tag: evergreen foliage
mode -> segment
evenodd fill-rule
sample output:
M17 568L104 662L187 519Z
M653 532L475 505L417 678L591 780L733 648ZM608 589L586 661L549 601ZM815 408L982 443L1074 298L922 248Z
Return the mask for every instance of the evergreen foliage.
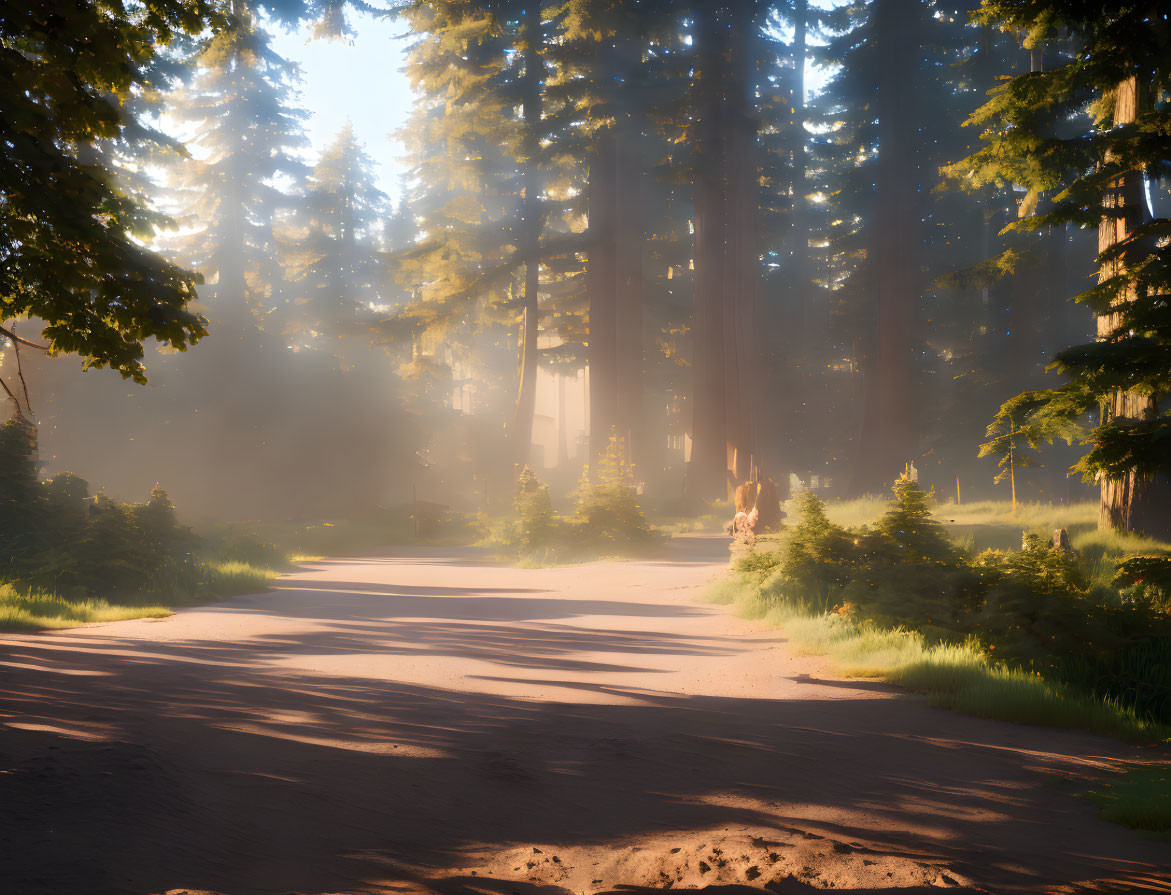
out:
M627 458L624 440L612 434L607 448L592 471L589 467L584 470L577 496L574 520L574 535L579 547L606 555L644 550L656 539L641 509L632 469Z
M519 518L518 529L514 538L515 545L522 555L538 556L556 546L557 528L548 486L540 482L530 467L524 466L517 478L514 495L514 507Z
M379 305L387 276L379 254L382 223L389 210L388 198L374 183L373 163L354 136L352 125L347 124L322 154L306 181L305 194L298 204L288 234L293 295L293 305L287 309L285 329L293 345L324 350L342 361L347 337L352 342L361 335L361 325L371 325L375 307Z
M1135 554L1121 561L1116 568L1114 584L1131 590L1135 600L1144 602L1161 611L1171 613L1171 554L1166 553Z
M302 128L306 114L294 105L298 83L297 69L273 51L269 34L261 27L255 3L233 0L224 4L225 26L203 36L187 57L188 82L168 98L168 115L191 131L190 143L198 157L181 159L173 168L173 192L185 221L194 231L167 244L181 262L201 272L209 285L199 291L213 321L229 331L258 325L282 303L282 261L273 226L294 201L286 190L303 178L307 170L299 156L306 143Z
M810 492L801 498L802 517L773 553L742 561L737 571L751 576L768 598L823 612L832 609L886 626L911 628L935 641L963 642L973 637L996 660L1058 678L1069 673L1084 681L1094 668L1125 667L1150 648L1151 639L1171 635L1171 619L1162 603L1138 590L1115 591L1090 585L1082 560L1030 534L1019 551L986 551L973 557L952 542L932 515L926 494L908 478L897 482L889 509L875 526L848 530L830 522L819 499ZM1160 691L1143 696L1143 706L1164 705L1168 693ZM1139 562L1118 576L1122 583L1143 572Z
M145 504L121 503L101 493L90 499L85 479L64 472L43 483L38 479L36 429L18 416L0 425L0 589L15 589L29 598L42 591L56 593L60 598L181 599L199 594L224 595L255 585L255 577L235 576L203 557L209 546L180 525L167 492L156 485ZM235 560L248 545L241 545L219 558ZM280 566L285 557L266 555L267 565Z
M1004 411L1029 431L1030 441L1077 438L1078 425L1096 410L1099 415L1080 440L1091 447L1075 467L1087 481L1103 482L1103 523L1113 527L1163 530L1167 524L1164 488L1151 496L1164 507L1144 514L1132 509L1153 481L1166 481L1171 465L1171 411L1159 399L1171 374L1171 310L1163 297L1171 290L1171 250L1166 217L1153 216L1143 185L1157 196L1164 191L1167 160L1171 155L1171 35L1154 7L1128 3L1085 4L1058 0L1023 4L1014 0L985 0L975 18L1004 32L1024 33L1026 46L1039 48L1053 40L1068 40L1073 50L1058 66L1017 76L998 87L968 122L981 130L981 148L946 170L955 185L970 192L1012 183L1023 189L1018 216L1005 229L1026 234L1067 224L1099 230L1098 282L1075 297L1099 316L1099 339L1060 351L1052 364L1067 380L1057 388L1025 392L1004 405ZM1015 265L1008 249L995 262L1004 270ZM1105 484L1120 481L1120 495L1111 495Z
M1117 581L1120 590L1091 585L1084 560L1031 534L1019 551L986 551L973 557L951 541L931 514L927 496L914 482L904 479L897 484L888 511L873 528L845 529L830 522L818 497L809 492L801 497L801 519L783 537L777 550L740 559L735 569L769 601L819 613L834 612L888 628L907 628L925 636L929 642L976 645L991 661L1081 688L1135 709L1141 717L1171 720L1171 682L1157 660L1171 635L1171 620L1163 594L1165 556L1123 562Z
M825 513L823 503L814 492L806 491L799 499L801 519L793 528L778 566L779 573L802 590L798 599L810 605L828 608L832 605L831 598L837 596L850 579L852 566L857 556L857 545L854 538L844 529L831 523Z

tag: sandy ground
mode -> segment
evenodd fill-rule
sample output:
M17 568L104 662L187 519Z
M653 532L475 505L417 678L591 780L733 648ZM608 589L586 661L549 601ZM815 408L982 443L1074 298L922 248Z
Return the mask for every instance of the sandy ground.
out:
M713 891L799 893L825 889L988 892L1171 891L1171 847L1102 821L1074 792L1082 782L1134 759L1167 759L1088 735L982 721L940 711L878 683L840 680L814 659L792 656L779 633L694 601L727 556L721 539L679 538L667 560L524 571L492 564L471 549L319 562L281 580L274 591L181 613L168 620L112 623L57 634L0 638L0 891L6 895L194 892L249 893L575 893L712 886Z

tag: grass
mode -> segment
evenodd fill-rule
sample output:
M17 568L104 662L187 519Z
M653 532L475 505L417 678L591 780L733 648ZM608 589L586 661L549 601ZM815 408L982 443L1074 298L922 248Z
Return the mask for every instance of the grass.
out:
M996 720L1087 730L1141 744L1171 741L1171 729L1148 720L1111 701L1089 697L1025 671L994 667L975 644L932 644L916 632L881 627L830 612L819 615L789 604L766 602L752 583L729 577L712 584L704 595L709 602L731 604L738 615L783 628L790 642L799 654L825 656L844 676L882 679L927 697L933 705Z
M1153 767L1131 768L1115 776L1101 781L1097 788L1086 793L1085 797L1098 806L1104 818L1131 828L1154 834L1171 842L1171 767Z
M353 518L323 519L294 522L241 522L219 525L204 534L209 541L224 543L234 553L236 542L259 543L279 551L281 557L298 556L320 557L354 555L381 551L393 546L416 544L447 546L470 546L483 536L484 522L462 514L443 511L430 504L420 504L421 533L417 534L411 506L405 505Z
M104 622L146 617L157 618L170 616L171 610L161 605L112 604L105 600L97 599L70 600L54 594L41 592L21 593L9 584L0 584L0 631L34 631L65 628L93 622Z
M26 592L5 583L0 583L0 631L38 631L67 628L85 624L143 618L162 618L171 615L174 609L204 601L264 591L278 574L276 570L237 560L200 561L163 593L118 596L107 599L68 596L41 591Z

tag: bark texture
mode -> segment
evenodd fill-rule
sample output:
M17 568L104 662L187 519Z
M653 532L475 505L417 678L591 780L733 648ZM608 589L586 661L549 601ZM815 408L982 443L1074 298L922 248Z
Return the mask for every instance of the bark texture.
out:
M919 191L915 144L919 130L912 87L918 50L904 21L912 0L875 0L872 7L873 39L889 64L882 67L874 101L879 137L874 216L869 257L873 294L874 322L858 468L855 491L872 490L893 481L906 463L916 457L919 449L913 382L918 327L916 311L921 284Z
M521 225L523 233L521 249L525 254L525 274L523 282L521 338L520 343L520 369L516 403L508 434L514 463L527 464L531 452L538 360L540 238L542 226L540 200L541 182L539 161L544 65L541 55L541 4L536 0L532 0L526 6L523 32L525 65L522 112L525 129L525 157L522 169L523 196Z
M699 32L705 41L698 78L698 147L694 188L695 313L694 322L695 344L691 462L688 475L688 493L702 497L726 497L731 486L749 479L758 453L757 382L752 370L761 362L762 346L759 337L759 177L757 125L751 111L752 5L734 4L727 7L705 7Z
M1133 470L1121 477L1100 477L1099 529L1105 530L1137 531L1158 536L1171 535L1171 482L1164 476L1154 477ZM1143 223L1147 214L1140 171L1130 171L1112 182L1103 197L1103 216L1099 224L1098 245L1099 254L1126 239L1137 226ZM1158 414L1160 397L1115 389L1102 409L1102 421L1121 418L1140 420ZM1135 122L1142 96L1137 80L1132 77L1119 85L1115 102L1115 125ZM1107 339L1120 324L1120 313L1110 312L1097 317L1098 338ZM1119 259L1102 266L1100 282L1123 273L1125 260ZM1135 299L1134 286L1129 285L1113 302L1117 307Z

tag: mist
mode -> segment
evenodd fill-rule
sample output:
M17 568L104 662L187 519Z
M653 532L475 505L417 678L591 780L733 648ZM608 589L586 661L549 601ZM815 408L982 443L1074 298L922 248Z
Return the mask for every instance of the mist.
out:
M0 5L0 606L0 889L31 895L645 893L684 889L729 893L1166 891L1171 872L1171 302L1171 27L1158 3L988 0L42 0Z
M649 502L694 510L763 471L783 492L812 487L837 498L879 492L910 462L928 487L959 500L1003 497L990 462L976 457L996 408L1020 391L1054 384L1045 367L1060 350L1092 336L1093 315L1069 301L1094 275L1093 233L1065 225L1022 235L1003 231L1018 215L1016 186L970 193L947 188L946 165L978 147L979 131L962 125L1000 79L1036 65L1035 52L928 5L890 34L878 7L854 21L830 8L666 6L604 20L614 37L601 57L576 56L565 43L590 22L557 16L541 19L530 55L509 51L532 24L519 17L453 47L441 40L444 15L425 6L402 12L397 33L355 18L368 77L371 39L389 40L390 89L412 91L377 163L359 137L361 83L345 89L350 124L323 140L319 118L337 122L335 74L317 60L310 85L288 53L330 38L329 28L288 19L280 8L235 3L230 25L168 51L176 72L149 112L183 144L144 163L115 145L110 156L123 189L165 214L148 247L203 278L191 309L206 318L209 335L184 352L146 346L144 387L62 355L23 354L46 476L69 469L111 494L136 500L162 482L186 513L204 520L345 517L421 498L474 513L509 504L515 470L530 464L565 499L614 434L622 439ZM1091 491L1066 471L1080 454L1059 444L1019 474L1029 499L1074 502ZM1010 275L991 279L980 266L1006 249L1028 260ZM895 98L870 121L855 99L866 84ZM383 100L366 97L372 120L386 121ZM383 186L396 172L402 177L393 199ZM473 60L492 75L460 71Z

